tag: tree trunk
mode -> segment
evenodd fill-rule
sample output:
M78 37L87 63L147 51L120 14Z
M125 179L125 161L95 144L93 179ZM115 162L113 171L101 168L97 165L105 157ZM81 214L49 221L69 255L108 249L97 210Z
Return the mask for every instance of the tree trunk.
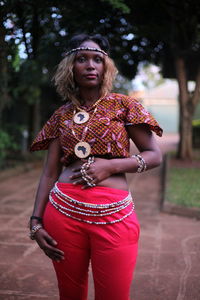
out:
M179 88L179 110L180 114L179 118L179 128L180 138L178 150L177 155L178 158L183 159L192 159L193 154L192 139L192 119L194 111L194 103L192 102L192 98L189 92L188 88L188 84L186 74L186 68L184 59L181 57L177 57L175 60L175 65Z
M8 91L8 81L7 54L7 46L5 40L6 31L3 24L3 21L1 21L0 24L0 50L1 48L0 55L0 68L1 72L0 85L0 124L1 126L2 118L2 114L3 110L7 104L9 100ZM0 19L3 20L3 19L0 13Z
M184 108L182 112L180 109L179 130L180 138L179 143L177 157L181 159L192 159L193 155L192 135L192 117L188 112L186 108Z
M33 1L32 12L33 12L32 17L32 22L31 33L32 39L31 43L32 53L27 53L30 60L37 61L39 42L41 36L40 33L39 17L38 8L38 1ZM32 105L30 105L29 122L29 136L28 140L29 144L30 145L37 134L39 132L41 124L41 110L40 112L41 100L39 94L37 98ZM26 39L25 25L23 28L24 38L25 41ZM40 90L39 83L37 82L35 86L35 88ZM28 49L28 43L26 48Z

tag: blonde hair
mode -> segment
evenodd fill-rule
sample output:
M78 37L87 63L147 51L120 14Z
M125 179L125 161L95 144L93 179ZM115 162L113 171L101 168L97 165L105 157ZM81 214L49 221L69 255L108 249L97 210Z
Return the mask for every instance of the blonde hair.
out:
M71 55L67 56L60 62L58 66L55 74L53 78L58 94L62 97L63 100L66 100L75 104L79 106L80 102L78 99L78 88L75 83L74 78L73 70L76 53L72 53ZM113 83L118 72L118 71L112 59L107 56L104 56L104 67L105 67L103 80L101 84L100 91L100 98L104 97L104 96L112 90L113 84Z

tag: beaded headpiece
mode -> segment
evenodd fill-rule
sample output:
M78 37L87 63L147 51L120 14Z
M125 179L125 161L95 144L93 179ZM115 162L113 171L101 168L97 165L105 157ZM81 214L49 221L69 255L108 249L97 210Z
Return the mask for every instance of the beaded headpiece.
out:
M98 48L84 47L79 47L77 48L72 49L64 54L66 56L70 55L72 53L80 51L85 51L83 50L88 51L94 51L99 52L107 56L109 55L103 50Z

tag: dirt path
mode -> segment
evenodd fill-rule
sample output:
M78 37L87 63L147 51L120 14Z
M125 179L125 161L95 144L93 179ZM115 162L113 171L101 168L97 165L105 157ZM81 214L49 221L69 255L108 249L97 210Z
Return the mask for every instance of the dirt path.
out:
M131 290L131 300L200 300L200 284L199 286L200 274L199 262L200 254L200 222L195 220L181 217L164 214L159 212L159 204L161 192L160 179L160 167L144 174L128 176L132 193L136 203L136 208L141 225L141 234L138 261L134 279ZM32 210L34 195L41 169L37 168L24 172L19 172L5 180L1 180L0 187L1 192L0 207L0 300L38 300L43 299L54 300L58 300L57 293L56 278L50 262L37 247L28 237L27 221ZM160 143L163 152L176 147L177 140L177 136L165 136ZM94 292L92 286L91 274L90 277L90 287L88 300L93 300Z

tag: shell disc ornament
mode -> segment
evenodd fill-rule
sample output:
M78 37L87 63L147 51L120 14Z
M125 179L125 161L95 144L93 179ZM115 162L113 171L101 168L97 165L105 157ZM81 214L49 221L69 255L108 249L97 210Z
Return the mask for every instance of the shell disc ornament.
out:
M78 124L82 124L88 121L89 119L89 114L85 111L79 111L81 112L77 112L74 116L73 119L74 123Z
M85 158L89 156L91 152L91 147L89 143L85 142L79 142L75 145L74 150L74 151L77 157L81 158Z

